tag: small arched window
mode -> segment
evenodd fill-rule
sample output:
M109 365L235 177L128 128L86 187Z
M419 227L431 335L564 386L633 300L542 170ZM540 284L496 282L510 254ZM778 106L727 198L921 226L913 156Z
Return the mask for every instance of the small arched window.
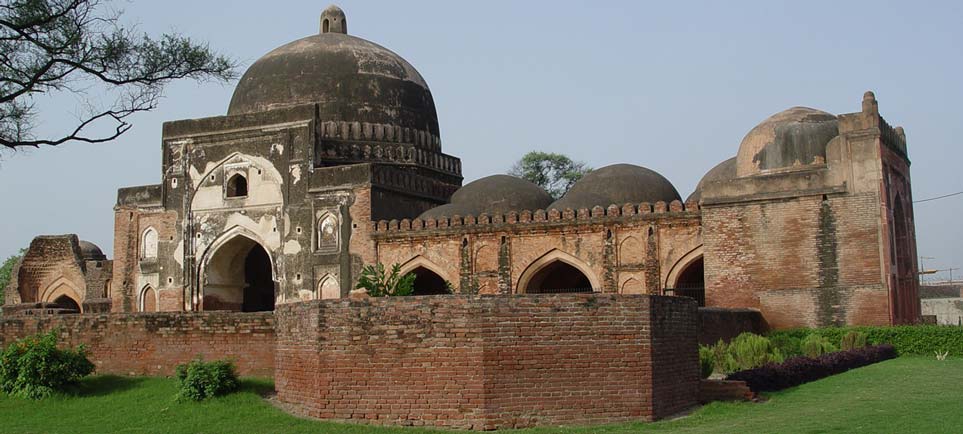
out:
M330 214L326 214L319 220L317 228L318 232L318 242L317 246L319 251L336 251L339 247L338 225L336 216Z
M142 289L140 296L139 305L139 312L157 312L157 307L156 292L149 284Z
M157 258L158 244L158 235L156 230L151 227L144 231L142 239L142 259L153 259Z
M248 183L245 177L241 174L235 174L228 180L226 192L226 196L230 198L235 197L243 197L248 195Z
M329 31L329 21L328 19L324 19L323 22L323 26L322 33L328 33Z

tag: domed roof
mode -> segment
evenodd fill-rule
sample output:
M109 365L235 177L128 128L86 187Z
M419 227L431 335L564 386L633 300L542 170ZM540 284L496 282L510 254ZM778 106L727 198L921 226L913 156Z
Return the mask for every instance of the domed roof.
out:
M573 185L563 197L550 205L550 208L559 210L570 209L591 208L598 206L606 207L613 204L620 205L627 203L655 202L662 201L669 202L680 199L678 192L668 180L658 173L644 167L630 164L615 164L591 171Z
M458 215L463 216L472 215L477 216L483 213L491 215L503 214L513 211L547 209L553 199L546 191L537 185L521 178L508 175L492 175L472 182L458 189L451 197L451 203L430 209L419 217L423 219Z
M91 242L84 240L79 240L79 246L83 259L88 260L104 260L107 258L102 251L98 246Z
M796 167L825 164L826 146L829 141L838 135L838 120L834 115L815 109L803 107L793 107L770 117L751 130L742 141L737 156L737 175L741 177Z
M732 157L716 165L706 173L698 183L694 191L686 200L686 202L701 201L702 191L703 187L708 183L715 182L724 181L736 178L736 157Z
M288 107L304 104L318 104L320 116L323 120L383 124L425 131L437 137L439 132L436 110L428 85L415 68L395 53L375 43L347 34L347 21L343 12L334 5L322 12L320 33L300 39L277 48L254 62L241 78L234 92L227 115L235 115Z

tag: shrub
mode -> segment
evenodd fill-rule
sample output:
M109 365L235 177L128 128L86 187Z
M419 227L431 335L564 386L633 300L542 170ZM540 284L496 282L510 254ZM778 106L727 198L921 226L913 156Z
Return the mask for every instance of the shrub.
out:
M390 273L387 273L383 264L379 263L375 265L367 265L363 267L356 288L366 290L368 295L372 297L397 296L406 296L412 294L414 290L414 283L416 276L412 273L401 275L400 270L401 266L398 264L394 264L391 269Z
M176 375L179 381L178 400L200 401L232 392L237 388L239 383L234 364L227 360L220 360L208 362L204 362L200 357L188 363L176 366Z
M860 332L854 330L847 333L843 336L840 347L842 350L846 351L854 349L861 348L866 346L867 337L865 333Z
M728 351L728 345L721 339L711 348L714 370L723 373L728 374L739 370L733 358Z
M774 348L770 341L765 337L746 332L744 332L732 340L728 346L727 353L731 356L735 366L735 370L743 370L755 368L771 362L779 362L783 361L783 357L778 350Z
M803 338L800 344L800 348L803 354L807 357L814 358L824 354L834 352L839 350L827 339L819 334L811 334Z
M41 399L49 396L55 392L63 390L64 386L78 381L94 371L94 365L88 360L85 347L81 344L75 349L58 349L57 345L59 329L44 333L26 337L7 346L0 355L0 391L10 395L31 399Z
M786 358L803 355L801 348L801 339L795 336L784 334L773 334L768 337L774 348L775 348Z
M881 345L825 354L815 358L801 357L793 357L782 363L770 363L758 368L737 372L728 376L727 380L745 381L754 392L767 391L775 391L795 386L860 367L897 357L894 347L890 345Z
M713 351L711 347L704 346L700 345L699 348L701 378L705 379L710 377L714 371L715 367L715 360Z
M891 344L900 355L917 355L929 357L937 351L948 351L951 356L963 356L963 328L956 326L926 325L901 325L903 326L855 327L834 327L815 329L796 329L775 331L769 334L770 339L775 339L779 336L791 337L802 339L811 334L816 333L827 338L832 342L841 342L843 336L851 331L857 331L866 334L867 345Z

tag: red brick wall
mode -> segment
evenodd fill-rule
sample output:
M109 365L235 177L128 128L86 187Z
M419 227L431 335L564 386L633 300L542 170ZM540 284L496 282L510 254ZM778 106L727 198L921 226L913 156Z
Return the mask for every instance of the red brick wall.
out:
M278 336L276 383L279 400L295 405L295 410L312 417L358 420L378 424L433 425L475 429L495 429L549 424L590 423L662 418L696 403L698 390L696 303L686 298L584 294L501 297L446 296L356 300L330 300L281 305L276 312Z
M761 335L769 331L768 325L759 310L751 309L699 307L699 343L703 345L712 345L721 340L728 341L744 332L749 332Z
M25 336L60 327L61 343L73 346L84 343L87 347L99 374L140 375L172 375L176 365L186 362L201 354L207 360L226 358L233 359L242 375L270 377L274 370L275 353L274 320L272 313L254 313L250 314L205 312L192 313L122 314L27 316L3 317L0 321L0 347Z

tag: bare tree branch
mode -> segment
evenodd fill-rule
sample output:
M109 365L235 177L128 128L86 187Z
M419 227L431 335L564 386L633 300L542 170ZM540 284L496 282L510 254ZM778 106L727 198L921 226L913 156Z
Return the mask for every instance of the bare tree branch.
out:
M167 34L155 39L120 24L120 13L106 10L101 0L0 0L0 145L0 149L47 145L54 146L69 142L101 143L115 139L131 128L130 115L155 109L166 85L180 79L228 81L236 78L236 61L214 52L207 44L199 44L179 34ZM80 118L72 131L50 137L37 137L33 134L37 110L34 96L55 92L67 92L79 96L88 109L89 115ZM97 104L87 95L100 93L120 95L112 104ZM99 135L88 133L91 128L101 128L106 124L113 124L112 132Z

